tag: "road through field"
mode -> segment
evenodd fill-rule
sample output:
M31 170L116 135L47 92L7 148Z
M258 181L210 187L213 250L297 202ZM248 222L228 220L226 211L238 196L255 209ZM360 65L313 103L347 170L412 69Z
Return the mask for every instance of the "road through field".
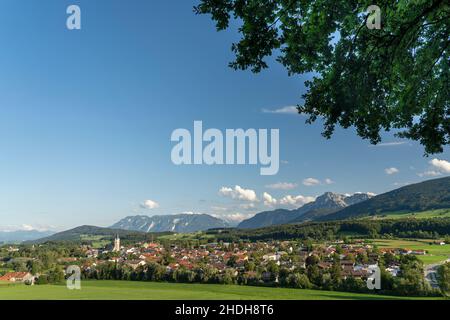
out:
M447 262L450 262L450 259L447 259L447 260L440 263L433 264L427 265L425 266L424 273L425 279L428 281L432 288L437 289L439 289L438 277L437 272L439 266Z

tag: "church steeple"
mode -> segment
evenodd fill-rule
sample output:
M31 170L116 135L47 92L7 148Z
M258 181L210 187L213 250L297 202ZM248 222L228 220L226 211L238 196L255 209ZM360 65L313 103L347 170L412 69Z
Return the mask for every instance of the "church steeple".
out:
M119 252L121 247L120 246L120 239L118 234L116 234L116 236L114 240L114 245L113 252Z

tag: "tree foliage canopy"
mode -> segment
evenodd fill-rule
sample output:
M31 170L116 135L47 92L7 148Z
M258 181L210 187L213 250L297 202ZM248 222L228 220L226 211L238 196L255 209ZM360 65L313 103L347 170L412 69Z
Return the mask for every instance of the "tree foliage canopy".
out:
M306 122L311 123L320 118L324 119L324 136L330 139L337 125L347 128L354 126L359 136L375 144L381 141L380 132L396 129L398 136L418 141L424 145L426 154L442 152L444 146L450 144L449 67L450 6L446 0L380 0L376 1L366 0L202 0L193 10L198 14L211 14L218 30L228 29L231 18L242 23L239 29L241 40L231 46L237 58L229 65L236 69L250 69L256 73L268 67L266 59L274 53L278 53L277 60L286 67L290 75L314 72L313 80L306 82L307 92L303 97L304 103L298 106L299 112L310 116ZM381 9L381 29L369 29L366 25L367 20L373 17L366 9L374 3Z

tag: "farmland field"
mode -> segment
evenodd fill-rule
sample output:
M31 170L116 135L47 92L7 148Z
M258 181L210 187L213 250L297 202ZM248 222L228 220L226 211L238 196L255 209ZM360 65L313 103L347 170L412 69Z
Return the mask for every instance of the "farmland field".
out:
M437 210L432 210L417 212L411 212L407 211L401 212L395 212L385 213L371 217L364 217L364 219L401 219L410 218L421 219L442 218L446 218L450 217L450 209L435 209Z
M37 285L33 286L17 285L0 285L0 300L96 300L102 300L106 299L115 300L195 300L199 299L212 300L254 300L258 299L265 300L371 300L394 299L415 299L411 297L399 297L326 291L276 288L229 285L199 284L185 284L120 281L83 281L81 290L68 290L64 285Z
M182 241L190 241L205 240L214 239L214 236L206 233L202 231L197 231L199 232L187 233L177 233L168 235L160 236L159 235L158 240Z
M428 254L424 255L418 255L417 257L425 264L432 264L441 262L446 260L450 258L450 244L442 245L438 245L432 244L433 240L392 240L380 239L373 242L375 244L380 248L401 248L415 250L426 250Z
M100 249L98 248L102 248L107 245L111 243L111 241L109 240L103 240L104 236L100 235L81 235L81 237L80 237L82 241L91 241L92 243L93 248Z

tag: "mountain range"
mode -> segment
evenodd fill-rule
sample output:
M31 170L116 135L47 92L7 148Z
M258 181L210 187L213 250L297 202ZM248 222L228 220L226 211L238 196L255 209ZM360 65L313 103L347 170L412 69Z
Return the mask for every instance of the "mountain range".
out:
M365 193L357 193L353 195L345 195L329 192L326 193L316 198L315 201L308 203L297 209L292 210L280 209L262 212L257 214L251 218L243 221L238 226L238 228L259 228L274 225L308 221L317 219L336 212L347 207L370 199L373 195Z
M155 216L151 217L139 215L126 217L108 228L87 225L81 226L47 236L30 239L24 243L39 243L66 241L73 242L86 241L90 242L93 235L97 240L99 236L104 240L111 241L117 235L122 239L128 240L143 241L150 240L157 237L169 234L173 232L182 232L186 233L216 228L228 227L227 223L220 219L204 214L180 214L176 215L171 215Z
M417 212L438 209L450 208L450 176L410 185L375 196L373 194L359 193L351 195L345 195L329 192L317 197L315 201L306 204L299 208L292 210L280 209L258 213L253 217L243 221L237 227L242 229L258 228L311 221L324 221L353 219L367 216L384 215L388 213ZM82 226L42 238L34 242L83 240L86 235L100 235L110 239L116 234L129 239L145 239L164 234L175 232L186 233L210 229L229 227L228 223L222 220L206 214L179 214L177 215L143 216L129 216L116 223L109 228L104 228L89 226ZM25 236L39 237L39 234L34 233ZM4 233L0 233L0 242L4 237ZM16 235L22 237L20 241L26 240L23 235ZM13 234L8 232L9 240Z
M49 231L26 230L17 230L15 231L0 231L0 243L16 243L26 241L33 240L49 236L55 232Z
M129 216L112 225L111 228L147 232L163 232L167 231L174 232L186 233L206 230L216 228L222 228L230 226L225 221L206 214L177 214L175 215L169 215L145 216L141 215L133 216Z
M387 213L404 212L416 212L446 208L450 208L450 177L430 180L406 186L375 196L373 194L359 193L349 196L328 192L319 197L314 201L294 210L277 209L277 210L262 212L249 219L242 221L237 227L244 229L265 227L274 225L312 221L319 221L342 220L374 215L382 215Z
M450 176L445 178L435 179L413 184L379 195L368 200L345 208L337 212L318 219L319 220L340 220L359 217L377 215L394 212L417 212L430 210L450 208Z

